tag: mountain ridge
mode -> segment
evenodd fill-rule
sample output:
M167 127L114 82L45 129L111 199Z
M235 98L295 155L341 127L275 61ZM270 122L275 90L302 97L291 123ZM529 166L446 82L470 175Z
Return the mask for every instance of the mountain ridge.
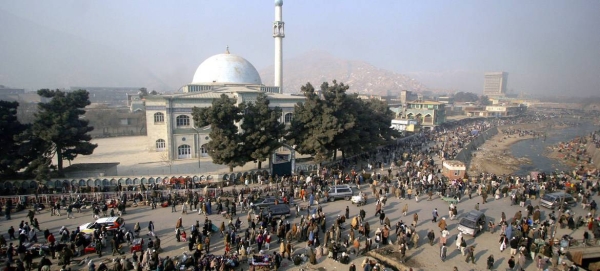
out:
M401 90L406 90L418 92L428 91L428 89L425 85L415 79L403 74L379 68L365 61L357 60L349 60L336 57L329 53L324 51L310 51L301 55L288 59L284 60L284 80L283 84L285 93L299 93L302 86L309 82L317 88L324 82L330 82L334 80L350 86L349 92L370 95L380 95L384 96L388 95L388 90L391 95L399 95ZM270 66L259 71L263 84L271 85L274 80L274 66Z

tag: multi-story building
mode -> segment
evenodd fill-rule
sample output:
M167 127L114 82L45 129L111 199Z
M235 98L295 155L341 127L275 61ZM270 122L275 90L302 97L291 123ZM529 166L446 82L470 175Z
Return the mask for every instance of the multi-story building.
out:
M415 101L413 102L408 102L405 112L405 118L410 119L414 119L418 121L421 126L425 129L433 129L437 126L445 122L446 118L445 109L445 104L440 102L430 101Z
M485 72L484 89L483 94L489 96L505 96L507 91L506 92L507 86L507 79L508 73L504 72L490 72L486 73Z
M148 148L155 151L167 151L170 159L188 159L208 156L206 145L209 141L210 127L196 127L193 122L192 107L208 107L212 105L212 101L220 98L223 94L236 101L236 104L255 101L258 94L262 93L266 94L271 106L282 108L281 122L286 124L291 122L295 105L305 100L304 96L292 94L281 94L279 86L267 86L263 85L259 74L252 64L243 58L227 52L213 56L204 61L198 68L191 83L183 87L184 93L169 95L150 95L145 97L147 129Z

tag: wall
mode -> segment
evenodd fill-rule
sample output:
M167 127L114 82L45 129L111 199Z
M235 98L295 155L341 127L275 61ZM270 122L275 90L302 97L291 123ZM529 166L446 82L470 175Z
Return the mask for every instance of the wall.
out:
M498 127L494 127L482 132L481 132L479 136L464 147L458 153L454 160L458 160L464 163L468 167L472 157L473 152L477 150L477 148L483 144L488 139L498 134Z
M592 158L592 164L596 167L594 168L600 169L600 149L596 148L596 146L592 143L588 143L587 151L588 153Z

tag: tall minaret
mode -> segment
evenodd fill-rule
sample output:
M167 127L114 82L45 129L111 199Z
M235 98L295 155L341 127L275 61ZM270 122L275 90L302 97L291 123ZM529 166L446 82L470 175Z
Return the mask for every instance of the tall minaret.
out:
M283 93L283 73L282 41L285 36L284 31L284 23L282 20L282 10L283 0L275 0L275 20L273 24L273 36L275 40L275 48L274 71L274 85L279 87L279 93Z

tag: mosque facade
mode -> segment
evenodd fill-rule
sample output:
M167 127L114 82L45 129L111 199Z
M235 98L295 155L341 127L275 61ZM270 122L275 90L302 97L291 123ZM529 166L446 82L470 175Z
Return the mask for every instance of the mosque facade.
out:
M152 151L165 152L169 160L192 159L208 156L207 144L209 140L210 127L195 127L192 115L192 107L210 107L214 99L218 99L223 94L235 100L237 104L253 102L260 93L266 94L272 107L278 107L282 109L281 122L289 124L293 117L294 106L304 101L304 95L284 94L282 87L282 39L284 35L283 23L281 13L283 3L282 0L276 0L275 5L274 37L275 41L275 83L273 87L263 84L259 74L255 67L243 57L231 54L228 48L225 53L215 55L207 59L197 68L191 83L184 86L181 93L170 95L155 95L147 96L146 101L147 143L148 149Z

